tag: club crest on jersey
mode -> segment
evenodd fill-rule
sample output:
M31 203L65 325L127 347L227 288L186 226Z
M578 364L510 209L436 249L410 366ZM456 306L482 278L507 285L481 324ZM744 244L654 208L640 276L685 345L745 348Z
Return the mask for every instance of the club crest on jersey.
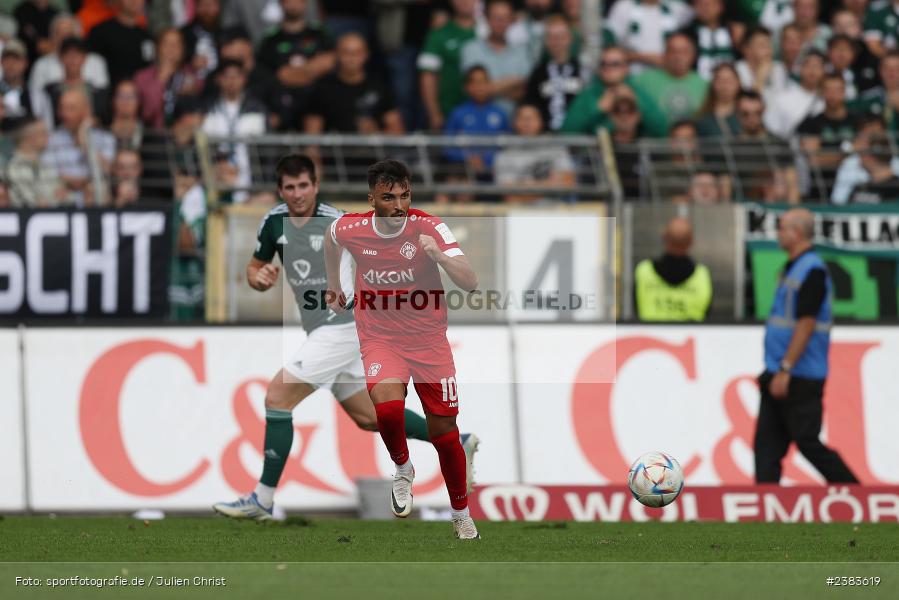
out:
M383 366L379 363L372 363L369 367L368 372L368 376L371 377L377 376Z
M408 241L403 244L400 250L401 255L410 260L415 256L417 250L415 245Z
M324 235L310 235L309 239L310 246L314 252L320 252L323 246Z

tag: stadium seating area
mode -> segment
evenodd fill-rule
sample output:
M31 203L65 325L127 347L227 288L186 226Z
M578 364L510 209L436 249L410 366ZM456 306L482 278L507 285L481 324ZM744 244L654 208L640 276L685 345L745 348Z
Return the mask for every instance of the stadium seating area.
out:
M698 207L744 203L884 204L899 199L899 161L894 150L899 119L899 4L885 0L692 0L427 0L412 2L345 0L0 0L0 207L21 208L168 205L179 218L178 252L184 261L202 263L208 208L226 205L271 205L276 202L272 170L276 159L291 149L310 153L322 168L323 193L331 200L363 199L365 169L371 161L388 156L403 158L415 167L417 201L525 206L601 201L620 219L623 204L637 202Z

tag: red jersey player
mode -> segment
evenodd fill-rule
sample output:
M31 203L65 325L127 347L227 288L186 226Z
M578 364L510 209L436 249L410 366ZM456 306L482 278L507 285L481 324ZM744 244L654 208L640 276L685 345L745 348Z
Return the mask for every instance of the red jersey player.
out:
M345 215L332 224L325 251L329 303L335 311L344 310L348 303L339 286L340 247L346 248L356 260L355 317L368 388L376 410L378 430L396 466L390 508L397 517L406 517L411 513L414 469L410 461L404 431L404 402L410 376L421 400L426 416L430 439L436 449L453 511L454 534L461 539L479 539L475 524L469 514L466 475L466 460L456 423L458 403L453 356L446 336L447 316L438 264L456 285L469 292L477 288L477 278L449 228L439 218L411 208L411 172L403 162L385 159L368 168L369 202L373 210L367 213Z

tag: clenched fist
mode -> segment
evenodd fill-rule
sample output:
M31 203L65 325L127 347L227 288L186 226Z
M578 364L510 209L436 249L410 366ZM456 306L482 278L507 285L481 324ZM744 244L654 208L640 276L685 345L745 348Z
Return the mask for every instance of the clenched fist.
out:
M433 237L422 234L419 238L419 244L422 250L435 262L439 262L443 254Z
M276 284L279 277L280 267L269 263L257 270L255 278L256 288L261 291L267 290Z

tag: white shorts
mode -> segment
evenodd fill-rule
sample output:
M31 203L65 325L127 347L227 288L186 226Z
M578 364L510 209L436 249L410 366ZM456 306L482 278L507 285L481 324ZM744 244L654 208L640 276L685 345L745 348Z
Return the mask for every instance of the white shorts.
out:
M329 389L340 402L367 388L355 323L344 324L320 326L309 334L305 342L291 359L284 365L284 369L295 377L313 386Z

